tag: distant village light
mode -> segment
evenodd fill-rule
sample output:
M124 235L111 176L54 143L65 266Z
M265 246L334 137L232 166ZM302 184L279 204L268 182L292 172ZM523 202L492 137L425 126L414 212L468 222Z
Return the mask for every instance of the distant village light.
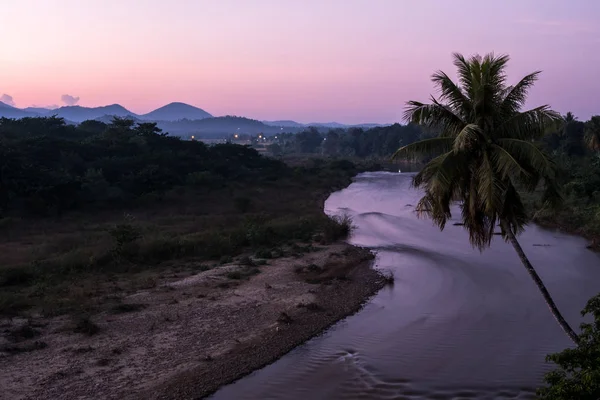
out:
M195 136L192 135L191 138L193 141L195 138Z

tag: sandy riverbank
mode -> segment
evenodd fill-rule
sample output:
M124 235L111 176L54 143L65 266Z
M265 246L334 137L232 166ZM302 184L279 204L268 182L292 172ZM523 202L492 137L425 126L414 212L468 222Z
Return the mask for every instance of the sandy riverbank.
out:
M42 347L28 352L0 353L0 399L174 399L201 398L219 387L271 362L340 319L356 311L366 299L384 285L384 278L371 267L369 251L338 243L306 254L300 258L289 257L272 260L266 266L252 267L230 264L178 280L161 282L156 288L127 296L122 314L106 313L95 316L93 321L99 328L99 332L91 336L74 332L67 317L46 318L27 322L35 333L19 342L19 349ZM16 319L1 321L0 328L6 350L10 333L27 321Z

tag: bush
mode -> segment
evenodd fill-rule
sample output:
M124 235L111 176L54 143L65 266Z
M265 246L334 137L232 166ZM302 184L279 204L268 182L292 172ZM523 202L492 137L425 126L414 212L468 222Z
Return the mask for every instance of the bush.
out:
M329 219L324 223L323 230L323 242L328 243L334 242L338 240L347 238L353 230L352 219L347 215L340 216L335 216Z
M559 368L546 374L545 379L548 386L538 390L539 399L554 400L596 400L600 398L600 294L589 300L581 315L593 314L594 322L590 324L585 323L581 324L580 342L576 348L562 351L548 356L546 360L557 364Z
M141 233L139 229L135 226L132 223L134 219L131 215L125 215L125 222L121 224L115 225L113 228L109 229L109 233L114 240L117 249L121 249L125 245L129 243L133 242L141 237Z

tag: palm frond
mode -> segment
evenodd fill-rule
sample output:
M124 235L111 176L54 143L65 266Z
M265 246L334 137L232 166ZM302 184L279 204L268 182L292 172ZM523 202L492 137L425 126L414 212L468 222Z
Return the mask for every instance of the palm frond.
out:
M497 212L502 206L504 190L505 190L503 183L495 173L495 169L488 155L484 151L482 158L482 162L477 170L476 177L477 185L476 192L479 202L478 207L482 208L485 214L490 216Z
M544 105L526 111L514 114L510 117L502 118L500 122L495 128L492 134L493 138L511 138L525 140L539 139L548 132L548 127L554 127L561 117L558 113L550 109L549 105Z
M491 148L491 154L492 160L502 179L504 180L517 177L520 180L526 180L532 177L532 175L525 166L521 165L518 160L513 157L507 150L502 147L492 143Z
M396 159L402 156L409 158L413 158L424 155L433 155L449 151L452 147L453 139L445 137L434 137L436 138L425 139L402 147L393 154L392 159Z
M472 67L469 61L467 61L463 55L459 53L453 53L453 63L457 69L459 80L460 85L461 85L466 96L472 101L473 95L473 80Z
M404 116L404 120L408 122L429 127L440 128L444 128L444 136L452 136L463 128L465 124L461 117L456 114L450 109L442 104L432 97L431 99L432 103L428 104L414 101L409 101L405 109Z
M448 75L442 71L438 71L432 75L432 80L439 88L441 93L439 101L446 101L449 107L455 114L460 114L463 118L471 113L471 103L469 99L458 85L456 85Z
M510 58L507 54L496 56L492 53L485 55L482 64L482 68L485 72L485 81L486 85L493 87L495 92L497 92L497 89L505 87L506 76L505 69Z
M508 87L503 95L502 102L500 108L500 114L505 117L511 116L519 112L524 105L529 91L534 84L536 82L541 71L537 71L523 77L516 85Z
M460 160L461 156L450 151L437 157L429 162L413 179L413 186L424 188L425 194L417 206L417 212L419 216L429 216L439 228L443 229L447 221L451 216L450 209L450 205L455 196L456 188L460 183L464 174L462 170L464 163Z
M556 166L533 142L517 139L507 138L497 139L496 144L501 147L523 166L524 165L531 165L529 171L533 170L538 172L539 176L545 179L554 179L556 175Z
M470 148L476 147L482 138L483 133L479 125L475 124L468 124L460 131L454 140L453 149L455 152L462 151L466 150Z

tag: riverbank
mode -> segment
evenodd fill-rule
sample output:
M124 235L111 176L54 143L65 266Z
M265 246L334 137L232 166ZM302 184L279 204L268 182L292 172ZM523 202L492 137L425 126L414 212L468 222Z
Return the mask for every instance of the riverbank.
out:
M581 198L568 197L558 209L551 209L543 205L541 201L541 193L535 192L532 194L523 193L523 201L527 208L532 221L541 226L548 229L556 229L568 233L583 237L591 242L588 247L595 251L600 251L600 210L599 205Z
M0 357L0 385L3 389L0 398L15 399L123 399L182 399L203 397L219 387L271 362L340 319L354 312L373 294L385 284L385 279L370 266L372 256L369 251L341 243L313 248L301 256L281 257L262 266L231 263L179 279L166 279L157 283L155 288L135 292L123 299L119 310L96 315L88 331L74 332L71 319L65 317L2 320L2 329L26 336L19 341L20 348L44 347L34 351L22 351Z

